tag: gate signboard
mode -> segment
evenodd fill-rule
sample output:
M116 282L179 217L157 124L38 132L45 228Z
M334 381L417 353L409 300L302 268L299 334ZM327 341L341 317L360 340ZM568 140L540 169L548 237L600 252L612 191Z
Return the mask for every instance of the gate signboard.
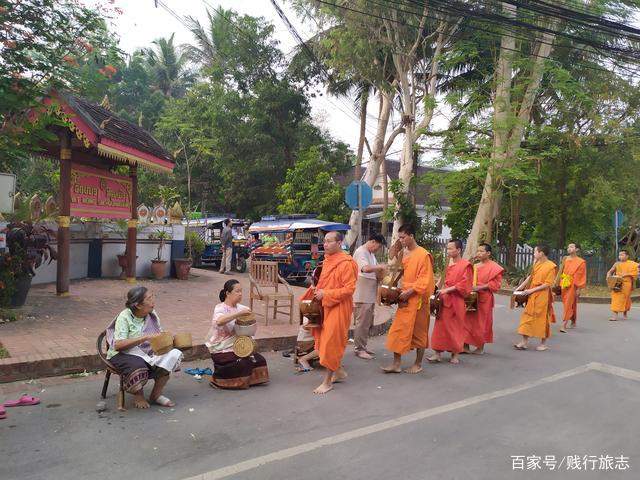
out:
M72 164L71 169L70 196L71 216L96 218L127 219L131 217L132 193L132 180L128 177L117 175L105 170L101 170L78 164Z

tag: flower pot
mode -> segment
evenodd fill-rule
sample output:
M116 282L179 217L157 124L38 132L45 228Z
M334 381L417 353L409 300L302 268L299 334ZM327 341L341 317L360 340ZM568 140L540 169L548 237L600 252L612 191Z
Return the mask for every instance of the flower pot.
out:
M154 278L158 280L165 278L166 274L166 265L167 261L163 260L151 260L151 270Z
M31 275L19 276L21 277L16 278L15 287L15 291L11 298L11 307L21 307L26 303L27 295L29 291L31 284L32 279Z
M188 280L189 273L192 263L192 259L174 259L174 263L176 271L176 277L180 280Z

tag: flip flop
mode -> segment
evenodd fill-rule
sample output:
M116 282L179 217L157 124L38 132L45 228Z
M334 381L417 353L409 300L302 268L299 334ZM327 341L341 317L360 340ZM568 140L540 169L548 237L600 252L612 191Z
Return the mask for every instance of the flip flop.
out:
M38 397L34 397L29 395L23 395L20 399L12 401L5 402L3 406L7 407L28 406L37 405L40 403L40 399Z
M560 328L562 329L559 329L559 332L563 333L567 333L567 329L566 331L564 328Z
M514 344L513 347L518 350L527 350L528 348L529 347L523 346L521 346L517 344Z
M6 419L7 417L5 408L1 403L0 405L0 419Z
M299 367L296 370L296 374L303 374L305 373L310 372L314 369L313 368Z

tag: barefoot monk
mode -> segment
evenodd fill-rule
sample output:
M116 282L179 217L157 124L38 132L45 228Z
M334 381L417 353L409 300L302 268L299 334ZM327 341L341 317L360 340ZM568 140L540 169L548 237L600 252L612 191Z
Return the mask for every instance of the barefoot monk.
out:
M320 364L327 370L323 381L313 393L323 394L331 390L334 382L346 379L346 373L341 365L342 360L348 340L348 332L353 310L353 295L355 291L358 273L358 266L351 256L341 250L341 244L344 236L339 232L328 232L324 238L324 260L321 274L316 286L308 289L303 296L303 300L314 298L321 302L323 309L323 322L322 327L313 329L315 340L315 347L318 352Z
M484 354L484 344L493 342L493 323L494 293L500 289L504 270L500 265L491 259L491 246L486 243L480 243L475 258L480 262L475 265L477 282L473 289L478 294L476 311L466 312L465 321L467 333L465 345L474 345L476 349L469 353Z
M577 320L577 301L580 295L581 290L585 288L587 279L586 261L577 255L580 249L578 244L574 243L570 243L567 247L568 256L564 259L560 276L561 295L563 306L563 326L561 332L565 333L570 321L570 328L574 328Z
M555 316L553 308L553 298L551 290L556 274L556 264L548 259L549 247L545 245L537 245L534 250L534 264L531 273L516 290L523 291L528 297L526 306L522 314L518 331L523 339L513 346L519 350L527 350L529 338L534 337L540 338L540 344L535 349L539 351L544 351L548 349L546 341L551 335L550 323L555 323Z
M622 313L625 320L627 317L627 313L631 307L631 295L638 273L639 264L629 259L629 253L625 250L619 252L619 259L607 273L607 277L615 275L622 278L622 285L617 289L611 291L611 308L613 315L609 320L614 321L619 320L619 314Z
M473 269L471 263L462 257L462 241L455 239L447 243L447 254L451 263L446 267L444 288L439 293L442 303L440 312L436 319L431 340L431 347L436 353L427 360L431 362L440 362L442 351L448 351L452 354L450 362L454 364L459 364L458 355L463 349L466 334L465 323L466 308L464 299L472 292L473 276Z
M403 225L399 230L399 239L405 250L402 260L403 269L402 290L399 299L400 303L389 331L386 346L394 355L393 363L382 369L388 373L397 373L401 371L401 356L413 349L417 350L415 364L405 371L409 373L419 373L422 369L422 362L425 350L428 346L429 316L429 298L432 294L434 289L433 260L431 254L417 244L415 240L415 231L413 225Z

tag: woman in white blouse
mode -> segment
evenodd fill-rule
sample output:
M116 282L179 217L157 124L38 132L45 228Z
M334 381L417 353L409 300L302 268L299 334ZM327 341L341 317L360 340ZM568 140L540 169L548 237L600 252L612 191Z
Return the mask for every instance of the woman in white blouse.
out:
M233 344L236 339L235 328L235 320L249 311L248 307L240 304L242 297L242 287L237 280L233 279L226 282L219 296L221 302L215 307L212 320L212 325L207 337L206 345L210 351L214 366L214 372L212 378L211 386L228 389L246 389L250 386L269 382L268 366L262 354L254 353L248 357L238 357L233 350Z

